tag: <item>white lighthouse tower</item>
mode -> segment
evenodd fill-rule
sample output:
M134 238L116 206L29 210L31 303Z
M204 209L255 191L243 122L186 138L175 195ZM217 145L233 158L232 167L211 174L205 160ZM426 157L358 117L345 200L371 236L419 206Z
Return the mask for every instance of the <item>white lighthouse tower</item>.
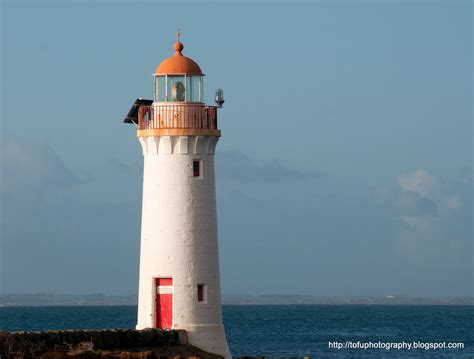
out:
M174 45L175 55L161 62L154 74L154 100L137 99L125 121L135 123L138 127L137 136L143 150L144 164L140 264L137 329L149 328L186 329L189 343L206 351L231 358L222 321L216 207L214 163L215 148L221 133L217 125L217 107L203 104L203 74L198 64L182 54L183 46L179 39ZM217 101L220 106L223 102L220 90Z

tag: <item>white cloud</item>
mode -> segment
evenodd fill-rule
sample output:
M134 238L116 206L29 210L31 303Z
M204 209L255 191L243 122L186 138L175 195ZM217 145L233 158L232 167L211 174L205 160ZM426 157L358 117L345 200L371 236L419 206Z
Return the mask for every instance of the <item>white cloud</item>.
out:
M460 209L461 205L461 201L459 196L457 195L453 195L455 196L444 198L442 204L442 208L447 210L450 211L455 211Z
M279 161L275 160L257 161L244 153L237 150L231 151L221 151L216 157L218 169L217 176L225 180L233 181L268 182L300 181L316 179L322 177L322 174L309 170L301 170L288 167Z
M79 182L78 178L68 169L57 153L49 145L19 141L16 139L11 139L0 144L0 162L1 190L3 194L7 194L19 191L34 192L71 185Z
M108 291L118 293L131 293L135 285L138 254L139 222L139 197L134 201L111 201L104 197L103 190L94 182L82 182L67 166L58 153L48 145L12 139L0 144L0 168L1 172L0 199L0 292L38 292L43 291L56 293L93 292ZM111 284L117 276L113 273L120 273L121 280ZM80 194L91 191L89 198ZM117 262L106 258L120 258Z
M401 216L402 220L411 228L420 231L424 231L428 230L431 224L430 219L425 217L419 216Z
M437 216L453 212L460 210L462 204L459 195L455 193L451 193L442 183L439 179L424 169L421 168L412 173L403 174L398 177L398 181L400 193L397 201L398 205L402 212L406 213L415 214L419 217L424 217Z
M414 172L407 174L403 174L398 177L398 181L400 189L402 193L413 193L419 196L424 198L428 198L433 200L439 197L439 184L437 179L433 175L429 174L425 169L419 169Z
M462 195L462 190L454 185L449 186L440 179L423 168L420 168L412 172L399 175L397 179L398 189L395 193L384 191L382 197L379 192L376 192L377 198L382 202L390 204L396 208L400 219L405 225L407 229L422 232L426 232L432 229L436 223L463 210L463 202L465 201Z

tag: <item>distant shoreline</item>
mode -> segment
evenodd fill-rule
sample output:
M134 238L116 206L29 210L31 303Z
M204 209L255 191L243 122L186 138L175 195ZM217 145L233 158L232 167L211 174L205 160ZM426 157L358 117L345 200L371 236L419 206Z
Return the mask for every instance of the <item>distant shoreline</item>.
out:
M474 296L455 296L437 297L403 296L390 295L386 296L318 296L296 295L261 295L257 296L247 295L223 295L223 305L474 305ZM25 307L70 306L118 306L122 305L131 306L137 305L137 299L135 295L125 296L110 296L102 294L80 295L60 295L39 293L41 294L16 294L0 295L0 307Z

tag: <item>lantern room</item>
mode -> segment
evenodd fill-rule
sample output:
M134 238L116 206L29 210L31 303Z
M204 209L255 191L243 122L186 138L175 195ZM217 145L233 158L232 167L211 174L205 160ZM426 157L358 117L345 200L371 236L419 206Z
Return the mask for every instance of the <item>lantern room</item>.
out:
M189 133L189 129L195 129L195 134L219 137L220 133L217 124L217 109L223 106L224 100L222 89L217 89L215 99L216 106L209 106L204 104L204 98L203 83L204 75L199 65L193 60L182 54L184 46L179 40L180 35L178 31L178 40L173 44L174 55L162 61L158 66L153 74L154 84L154 91L153 100L140 98L136 100L123 122L136 124L138 128L138 136L149 136L164 133L163 130L173 129L175 134L177 129L188 129L184 132Z
M154 74L154 102L176 102L199 103L203 103L203 79L204 75L196 62L182 54L183 44L178 40L173 47L175 54L171 57L164 60L157 68Z

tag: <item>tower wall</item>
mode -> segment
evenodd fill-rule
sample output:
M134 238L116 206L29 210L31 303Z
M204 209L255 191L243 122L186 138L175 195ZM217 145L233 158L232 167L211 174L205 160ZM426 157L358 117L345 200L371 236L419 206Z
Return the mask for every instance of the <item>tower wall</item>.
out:
M138 318L137 329L155 327L156 293L155 278L173 278L173 289L172 328L187 330L190 343L210 352L230 357L222 323L218 247L214 165L214 153L218 138L213 136L150 136L139 138L143 151L144 167L141 239ZM198 301L198 284L205 284L204 301ZM195 160L200 160L200 177L194 177L193 164Z

